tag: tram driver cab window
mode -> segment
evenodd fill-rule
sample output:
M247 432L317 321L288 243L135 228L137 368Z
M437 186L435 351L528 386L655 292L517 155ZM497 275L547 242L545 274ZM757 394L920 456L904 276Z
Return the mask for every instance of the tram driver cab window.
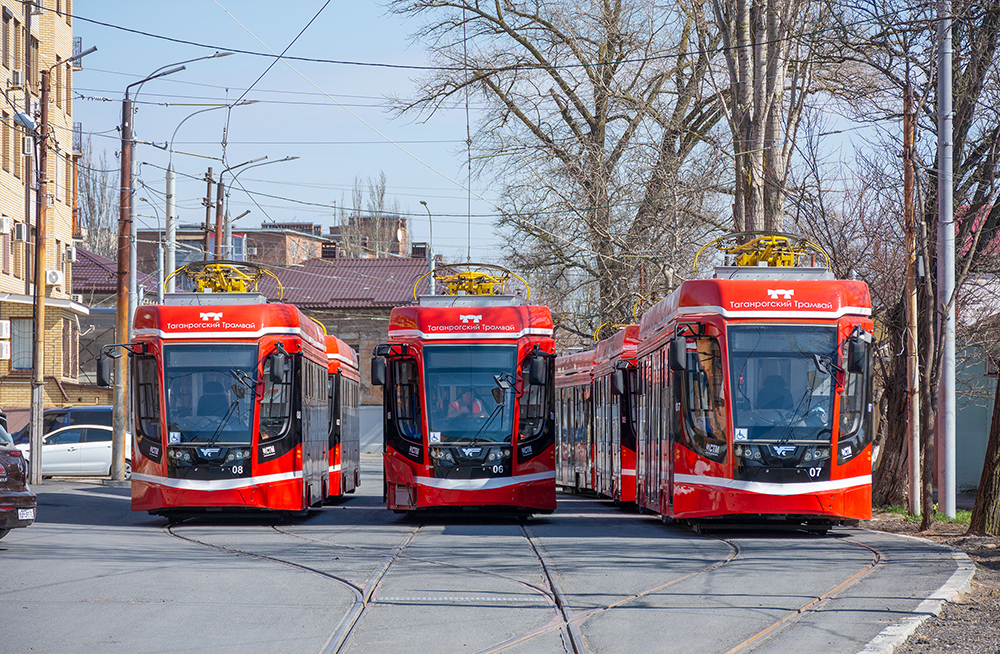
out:
M221 417L225 415L229 405L229 401L225 393L225 388L221 382L217 381L207 381L204 385L203 390L203 394L198 401L197 414L200 416L212 416Z
M758 393L756 406L760 409L776 409L791 410L793 407L793 399L784 376L773 374L765 377Z

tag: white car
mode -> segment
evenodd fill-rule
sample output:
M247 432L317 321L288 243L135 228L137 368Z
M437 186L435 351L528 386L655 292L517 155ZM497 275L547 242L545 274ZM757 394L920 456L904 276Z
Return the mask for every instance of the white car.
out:
M111 474L113 430L109 427L98 425L75 425L54 430L43 437L42 452L42 475L46 477L53 476L105 476ZM131 461L132 441L131 434L126 434L126 448L125 479L131 479ZM27 443L16 446L22 451L26 462L30 457L30 447Z

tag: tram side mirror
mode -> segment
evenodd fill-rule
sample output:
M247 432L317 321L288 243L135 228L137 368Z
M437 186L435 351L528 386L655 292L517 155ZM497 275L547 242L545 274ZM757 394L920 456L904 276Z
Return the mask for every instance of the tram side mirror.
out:
M113 359L109 356L102 355L98 357L97 366L97 385L103 387L112 387L112 377Z
M611 378L611 390L614 395L621 396L625 394L625 386L624 371L620 369L615 369Z
M850 338L847 355L847 370L851 373L864 373L868 358L868 353L871 336L863 332L862 335Z
M491 388L492 395L494 400L497 405L501 405L504 403L504 399L505 393L503 389L497 387Z
M286 362L286 355L282 352L273 352L269 358L269 367L268 372L269 378L272 383L280 383L284 381L284 374Z
M545 358L540 356L533 356L529 365L529 384L543 386L547 384L548 379L547 362Z
M384 358L379 356L371 358L371 382L373 386L384 386L386 378L386 362Z
M674 338L669 342L668 351L669 366L671 371L677 372L686 370L687 358L687 346L686 339L680 338Z

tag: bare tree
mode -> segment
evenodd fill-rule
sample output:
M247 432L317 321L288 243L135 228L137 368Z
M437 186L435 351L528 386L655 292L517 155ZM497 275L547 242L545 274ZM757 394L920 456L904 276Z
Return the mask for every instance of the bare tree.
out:
M422 79L416 100L398 103L399 111L430 114L444 106L464 102L468 95L487 105L473 137L478 171L498 184L500 224L510 236L505 261L527 275L554 310L558 325L585 339L599 323L629 321L635 298L661 285L679 282L676 270L691 258L690 243L719 228L718 207L711 204L718 190L712 165L692 160L692 154L712 141L713 128L722 117L715 93L704 91L709 62L720 41L704 19L705 5L699 1L667 5L649 0L559 0L543 3L521 0L487 3L458 0L396 0L389 6L398 13L420 15L428 21L416 37L430 45L440 68Z
M339 230L343 256L352 257L372 256L381 257L396 255L406 256L408 248L406 236L401 241L399 237L406 232L406 221L400 214L398 200L389 198L387 179L383 171L377 179L368 178L365 182L358 176L351 191L351 207L345 208L342 203L339 218Z
M99 255L112 259L117 259L117 223L119 216L119 190L117 166L107 162L106 155L102 150L99 161L94 162L91 142L89 138L78 163L79 169L79 179L78 183L80 227L83 234L83 240L87 249Z

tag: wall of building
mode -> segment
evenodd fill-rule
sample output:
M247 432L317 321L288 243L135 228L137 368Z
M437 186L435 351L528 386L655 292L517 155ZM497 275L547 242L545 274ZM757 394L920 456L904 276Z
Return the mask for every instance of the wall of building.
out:
M371 358L375 346L386 341L388 337L388 322L391 308L368 308L311 310L303 308L305 312L326 326L327 333L334 335L348 343L358 352L359 358L362 392L361 405L382 405L382 388L371 386Z

